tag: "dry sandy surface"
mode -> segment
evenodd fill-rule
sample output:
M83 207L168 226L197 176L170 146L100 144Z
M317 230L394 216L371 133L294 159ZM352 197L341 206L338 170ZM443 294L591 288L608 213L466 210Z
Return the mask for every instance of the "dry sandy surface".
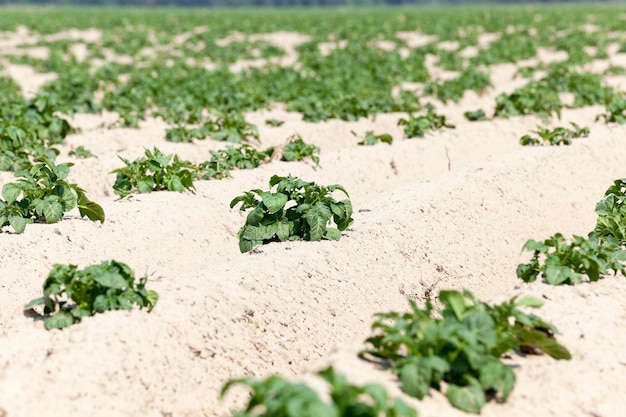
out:
M103 225L69 214L58 225L30 224L23 235L0 232L0 414L12 417L47 416L225 416L245 399L245 391L235 391L220 403L218 389L230 378L278 373L294 379L312 380L312 373L331 363L355 383L378 382L394 395L403 396L393 373L357 358L376 312L407 309L407 296L422 302L442 289L469 289L486 302L498 302L516 295L534 294L546 301L538 314L559 328L558 340L571 350L572 361L556 361L544 356L512 358L518 383L506 404L488 403L483 416L622 416L626 407L626 281L612 276L593 284L554 288L542 283L525 284L516 278L515 267L530 257L519 252L527 238L543 239L556 232L584 235L595 225L594 205L614 179L626 176L626 127L593 122L601 108L569 110L554 124L565 126L570 120L591 128L591 135L567 147L520 147L518 139L541 123L534 116L481 122L465 122L461 113L479 106L491 111L496 93L512 90L511 67L493 68L494 89L482 97L468 94L459 105L437 106L457 127L428 135L423 139L406 140L396 121L404 115L390 114L354 123L340 121L312 124L278 107L246 116L260 127L262 147L279 144L295 132L321 147L321 164L273 162L251 171L233 171L233 179L196 182L196 192L159 192L120 200L112 193L113 169L121 167L117 154L134 159L152 145L198 163L211 157L209 152L224 145L209 140L191 144L175 144L164 141L165 123L155 120L144 121L139 130L98 128L116 117L79 115L73 120L84 132L68 137L58 160L76 162L69 177L104 207L107 219ZM247 254L239 253L236 235L246 214L228 207L229 201L246 189L266 188L271 175L290 173L320 184L340 183L349 191L355 211L354 224L339 241L272 243ZM112 258L127 263L140 275L149 275L148 287L161 295L154 311L109 312L92 317L62 331L45 331L42 321L22 312L24 303L41 295L42 284L53 263L73 263L82 267ZM425 417L462 415L440 393L433 393L421 403L404 396ZM372 130L393 134L394 144L360 148L350 132ZM80 144L93 151L99 158L75 159L66 154ZM277 129L263 124L269 117L287 121ZM5 183L13 178L4 172L0 178Z

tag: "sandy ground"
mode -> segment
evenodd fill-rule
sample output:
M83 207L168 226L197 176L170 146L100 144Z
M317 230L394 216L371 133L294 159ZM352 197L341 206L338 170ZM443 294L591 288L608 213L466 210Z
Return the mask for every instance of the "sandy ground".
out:
M489 403L481 413L486 416L622 416L625 408L626 362L626 285L623 279L610 277L593 284L554 288L541 283L525 284L516 278L515 267L529 256L519 252L527 238L543 239L556 232L585 235L595 224L594 206L614 179L626 176L626 127L593 122L601 107L564 111L558 126L573 121L591 128L591 135L567 147L520 147L518 138L541 123L535 116L480 122L465 122L462 113L480 106L491 111L496 94L514 89L513 65L492 67L494 88L481 97L469 93L460 104L437 106L457 128L430 134L424 139L405 140L397 121L402 114L390 114L354 123L336 121L314 124L303 122L300 116L277 108L246 115L260 130L262 147L279 144L295 131L321 148L321 164L273 162L251 171L233 171L233 179L197 182L195 192L159 192L120 200L112 193L113 169L121 167L117 155L133 159L153 145L196 162L206 160L222 143L171 144L163 139L167 125L155 119L142 122L140 129L105 129L97 126L115 119L115 115L77 115L73 122L84 131L67 138L59 160L76 162L69 177L104 207L108 220L102 225L68 214L58 225L30 224L23 235L0 232L0 414L12 417L43 416L225 416L247 397L244 391L235 391L221 403L217 398L220 387L230 378L278 373L296 379L312 380L312 373L331 363L356 383L377 382L416 407L421 416L460 416L437 391L420 403L403 395L393 373L356 358L370 332L373 313L407 308L407 296L422 302L442 289L469 289L486 302L498 302L516 295L534 294L546 301L539 314L560 329L558 339L572 351L572 361L556 361L544 356L512 358L518 382L507 404ZM341 183L349 192L355 209L354 223L339 242L271 243L250 254L239 254L236 234L246 214L228 208L229 201L246 189L265 188L271 175L290 173L321 184ZM108 312L61 331L45 331L42 321L22 312L24 303L40 295L42 283L54 263L74 263L82 267L110 259L126 262L140 275L149 275L149 287L161 295L155 311ZM361 133L371 130L393 134L394 145L358 146L351 130ZM75 159L66 154L80 144L93 151L99 158ZM287 121L277 129L263 124L269 117ZM2 184L11 180L11 174L1 173Z

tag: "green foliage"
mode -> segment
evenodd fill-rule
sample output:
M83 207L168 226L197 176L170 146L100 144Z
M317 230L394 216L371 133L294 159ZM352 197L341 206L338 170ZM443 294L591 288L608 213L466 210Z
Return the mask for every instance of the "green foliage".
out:
M45 159L54 160L59 152L52 146L61 143L68 134L73 132L73 129L65 119L58 117L56 113L60 104L52 97L41 94L33 99L27 100L20 95L17 86L10 80L0 77L0 91L4 92L0 98L0 171L17 171L27 169L31 166L32 161L41 161Z
M419 399L427 395L430 388L440 390L444 381L447 386L446 395L453 406L468 412L479 413L487 399L494 397L500 401L506 401L514 386L515 376L512 369L503 363L500 358L506 352L538 353L542 351L556 359L571 359L567 349L554 340L555 328L535 315L523 313L521 307L541 307L542 301L531 297L514 298L504 303L492 306L478 300L466 289L463 293L455 291L441 291L438 297L444 309L435 309L429 301L422 310L410 299L411 312L407 313L390 312L377 314L372 327L376 334L365 341L373 347L363 350L359 355L364 358L369 355L388 361L402 382L402 388L406 393Z
M455 126L446 122L446 117L435 112L434 107L429 102L426 107L427 109L427 114L415 117L413 114L409 114L409 119L401 119L397 122L399 126L404 126L404 132L407 138L424 137L425 133L431 130L438 130L442 128L455 128Z
M585 127L581 127L575 123L571 123L573 129L562 127L557 127L551 130L545 127L537 126L537 130L535 132L541 139L536 138L529 135L524 135L520 140L520 144L524 146L533 145L547 144L555 146L562 145L571 145L573 138L587 137L589 134L589 128Z
M246 122L242 114L234 111L219 114L215 117L208 120L199 127L190 128L185 126L179 126L166 130L166 139L175 142L190 142L194 139L204 139L208 136L215 140L230 142L235 143L248 142L252 140L259 140L259 134L256 126Z
M626 277L626 252L617 244L610 242L602 244L593 239L586 239L580 236L575 236L569 245L561 233L556 234L542 242L530 240L525 243L523 250L534 251L531 261L527 264L520 264L517 268L517 276L526 282L534 282L540 274L550 285L569 284L578 284L582 282L583 275L587 276L590 281L596 281L613 271L614 275L620 272ZM541 254L544 258L543 265L540 261Z
M615 123L622 124L626 123L626 97L617 97L606 105L606 112L596 116L596 120L604 119L605 123Z
M250 190L232 200L230 204L231 208L241 202L240 210L253 209L248 213L245 225L238 231L239 246L242 253L252 250L256 246L274 241L301 240L318 241L322 239L337 240L341 239L341 232L348 228L353 222L352 215L352 206L349 199L338 201L334 200L331 193L337 190L348 196L346 190L340 185L320 186L312 182L307 182L292 176L282 177L274 175L270 180L270 191L264 191L258 189ZM327 227L332 220L336 227ZM276 187L275 191L271 192L272 187Z
M261 380L247 378L231 380L224 385L221 391L220 399L235 385L243 385L252 391L250 400L244 410L235 412L234 417L412 417L417 417L416 411L397 398L394 402L389 401L387 393L382 386L375 384L369 384L362 386L358 386L348 383L345 377L330 367L317 373L329 385L330 397L330 402L323 401L315 391L305 384L290 382L279 376L271 376Z
M424 94L432 95L436 97L444 103L450 101L458 102L463 96L465 90L472 90L482 94L488 87L492 86L489 75L469 68L467 71L463 71L460 76L454 79L441 82L432 82L427 84L424 89Z
M282 126L285 122L280 120L274 119L269 119L265 121L265 124L274 127L278 127Z
M296 133L295 138L289 141L282 149L283 152L281 160L286 161L299 161L309 157L317 165L319 165L319 157L320 147L306 143L300 135Z
M589 236L590 239L598 241L600 243L607 242L611 242L622 246L626 245L626 178L614 180L614 184L608 188L604 195L604 199L596 204L595 211L598 216L596 226Z
M264 151L259 151L246 144L243 144L238 147L228 146L224 149L216 151L211 151L211 159L199 165L199 176L203 179L218 179L230 176L230 169L252 169L267 161L273 155L274 148L269 148Z
M79 158L83 158L83 159L92 157L97 158L97 156L92 153L89 149L86 149L82 144L74 149L71 150L68 155L71 156L75 156Z
M372 146L377 144L380 142L386 143L390 145L393 143L393 137L389 134L384 133L376 135L373 131L367 131L362 137L357 135L354 131L350 131L354 136L361 139L356 145L368 146Z
M504 93L500 95L496 98L496 107L494 117L508 117L531 114L535 114L546 119L554 112L560 117L561 110L563 106L557 93L553 90L537 82L531 82L524 87L516 90L512 93L508 95Z
M32 300L24 308L28 310L40 305L44 305L44 324L47 330L56 328L61 329L79 322L85 317L91 316L109 310L131 310L135 304L141 308L147 307L150 313L158 301L158 295L155 291L145 289L147 277L140 278L136 283L134 273L126 264L113 260L107 261L79 270L76 265L67 265L55 264L44 283L43 288L43 297Z
M145 149L145 156L139 158L132 162L118 156L125 166L111 171L117 175L113 188L115 193L123 198L129 195L135 190L141 193L149 193L153 191L166 190L182 192L186 189L194 189L193 180L198 167L190 162L179 159L178 155L165 155L155 146L152 151Z
M2 189L2 195L5 200L0 199L0 222L1 227L9 225L18 233L23 233L27 224L37 221L44 221L48 223L55 223L61 220L63 214L77 207L82 218L87 216L90 220L104 222L106 216L101 206L87 198L83 190L77 184L73 184L66 181L72 163L64 163L57 165L48 159L41 163L33 165L28 171L21 171L15 174L20 178L17 182L5 184Z
M486 120L486 115L484 111L485 110L479 109L477 110L464 112L464 116L467 120L472 121L481 121Z

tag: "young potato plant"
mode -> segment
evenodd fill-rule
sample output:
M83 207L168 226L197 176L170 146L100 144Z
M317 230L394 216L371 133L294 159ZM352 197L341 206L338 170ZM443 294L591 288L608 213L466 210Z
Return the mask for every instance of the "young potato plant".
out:
M548 144L553 146L564 145L571 145L573 138L587 137L589 134L589 128L585 127L581 127L577 124L572 122L571 124L574 129L570 129L565 127L557 127L551 130L541 126L537 126L537 130L533 132L539 136L539 138L533 137L529 135L524 135L520 140L520 144L524 146L532 145L534 146L544 144Z
M622 246L626 245L626 178L622 178L614 181L613 185L606 190L605 194L605 198L596 205L595 211L598 216L596 226L588 237L601 243L608 241Z
M231 380L224 385L220 394L221 399L234 385L243 385L252 391L250 400L244 410L235 412L234 417L413 417L417 417L416 411L401 400L389 401L387 392L383 387L377 384L370 384L359 386L348 383L345 377L330 367L317 373L329 386L330 402L323 401L315 390L302 383L293 383L279 376L270 376L262 380L246 378Z
M522 115L535 114L541 117L542 119L547 120L552 113L556 113L559 118L563 106L558 95L554 90L536 82L531 82L524 87L516 90L512 93L508 95L503 93L496 98L496 107L494 117L501 117L505 118Z
M486 115L484 111L485 110L479 109L477 110L464 112L464 116L467 120L472 121L481 121L486 120Z
M363 146L372 146L377 144L380 142L386 143L390 145L393 143L393 137L389 134L385 133L376 135L373 131L367 131L363 136L359 136L353 131L351 131L352 135L356 137L362 139L356 144Z
M259 141L259 133L256 126L245 121L245 120L242 114L238 112L221 112L215 119L210 121L205 124L211 138L215 140L236 143L249 142L253 139Z
M273 127L278 127L282 126L285 122L277 119L267 119L265 122L266 125Z
M243 144L238 147L228 146L224 149L216 151L211 151L211 159L199 165L199 176L203 179L220 179L226 177L230 177L230 169L252 169L257 167L261 164L267 162L274 152L274 148L269 148L263 151L259 151L246 144Z
M290 162L293 161L299 161L309 157L317 165L319 165L319 157L320 147L306 143L300 135L296 133L295 139L291 140L283 147L281 160Z
M348 228L353 222L352 215L352 206L349 199L338 201L334 200L331 193L337 190L348 196L347 191L340 185L321 186L292 176L283 177L275 175L270 179L270 192L257 189L248 191L232 200L230 204L231 208L241 202L240 210L253 209L247 216L246 223L238 232L239 246L242 253L252 250L255 246L275 241L299 240L318 241L322 239L337 240L341 239L341 232ZM336 227L328 227L332 220ZM274 186L276 191L271 191Z
M454 129L455 126L446 122L446 117L435 113L434 108L429 102L426 106L427 114L415 117L413 114L409 114L409 119L401 119L397 122L399 126L404 126L404 132L407 138L423 137L427 131L433 130L438 130L444 127Z
M145 288L147 277L140 278L136 283L133 271L124 263L111 260L79 270L76 265L67 265L55 264L44 283L43 288L43 296L27 303L23 309L28 310L40 305L44 305L44 324L46 329L61 329L79 322L85 317L91 316L109 310L131 310L135 304L141 308L148 307L148 312L152 311L158 300L158 293Z
M615 123L622 124L626 123L626 98L616 98L606 105L606 112L596 116L596 121L600 120L601 118L604 119L605 123Z
M63 214L77 207L81 216L103 223L105 219L105 215L101 206L87 198L84 191L77 184L73 184L66 181L72 163L64 163L57 165L47 159L43 162L34 165L27 171L21 171L15 174L20 178L17 182L5 184L2 189L2 195L4 199L0 199L0 228L9 225L19 234L24 232L26 225L35 222L55 223L61 220Z
M446 383L446 395L453 406L468 412L479 413L487 400L492 398L505 402L514 387L515 375L512 369L501 361L501 356L508 352L539 353L544 352L556 359L570 359L570 352L554 339L555 328L535 315L525 313L519 308L526 307L540 308L543 302L532 297L514 298L504 303L492 306L477 300L468 290L462 292L452 291L441 291L438 297L444 309L435 309L429 300L422 310L410 299L411 312L405 313L391 312L377 314L372 329L377 333L365 341L372 346L360 352L361 359L371 356L390 362L393 371L399 378L406 393L419 399L425 398L431 388L442 390L442 382Z
M149 193L153 191L166 190L182 192L186 189L194 188L193 181L198 167L190 162L179 159L178 155L165 155L155 146L152 151L145 149L145 156L139 158L132 162L118 156L125 166L111 171L117 175L113 188L115 193L123 198L129 195L135 190L141 193Z
M81 145L72 150L67 154L70 156L75 156L78 158L84 159L93 157L94 158L98 158L97 156L92 153L92 151L86 148L82 145Z
M578 284L582 282L583 275L587 276L590 281L597 281L603 276L607 275L612 271L614 275L619 272L626 277L626 252L620 246L610 242L600 243L592 239L586 239L580 236L574 236L569 245L561 233L556 234L542 242L530 240L525 243L523 250L533 251L533 256L529 264L520 264L517 268L517 276L526 282L534 282L540 274L550 285L569 284ZM544 258L543 264L539 263L541 254Z

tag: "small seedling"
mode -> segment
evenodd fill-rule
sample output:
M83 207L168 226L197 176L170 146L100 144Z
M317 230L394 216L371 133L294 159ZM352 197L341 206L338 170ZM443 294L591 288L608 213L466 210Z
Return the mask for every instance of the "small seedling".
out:
M386 143L390 145L393 143L393 137L389 134L384 133L382 134L375 135L373 131L366 131L365 135L361 136L357 135L354 131L351 131L352 135L362 140L356 145L369 146L375 145L380 142Z
M278 127L282 126L285 122L280 120L274 119L269 119L265 121L265 124L274 127Z
M255 246L275 241L282 241L303 239L313 241L318 241L322 239L337 240L341 239L341 233L353 223L351 202L348 198L337 202L330 194L334 191L340 191L348 196L346 191L341 185L320 186L312 182L307 182L290 175L286 177L274 176L270 179L270 188L276 187L275 191L262 191L258 189L248 191L232 200L230 204L231 208L241 202L240 210L253 209L247 216L246 223L238 232L239 246L242 253L252 250ZM336 227L327 227L332 220Z
M135 304L141 308L147 307L150 313L158 301L158 293L145 288L147 277L140 278L136 283L134 273L126 264L113 260L107 261L79 270L76 265L67 265L55 264L43 285L43 297L32 300L23 309L28 310L40 305L44 305L44 324L47 330L56 328L61 329L79 322L85 317L91 316L109 310L130 310Z
M472 121L481 121L486 120L486 115L484 111L485 110L479 109L478 110L472 111L468 111L464 113L464 116L467 120Z
M75 156L79 158L83 158L83 159L92 157L97 158L97 156L92 153L89 149L87 149L82 145L81 145L73 149L69 152L69 156Z

